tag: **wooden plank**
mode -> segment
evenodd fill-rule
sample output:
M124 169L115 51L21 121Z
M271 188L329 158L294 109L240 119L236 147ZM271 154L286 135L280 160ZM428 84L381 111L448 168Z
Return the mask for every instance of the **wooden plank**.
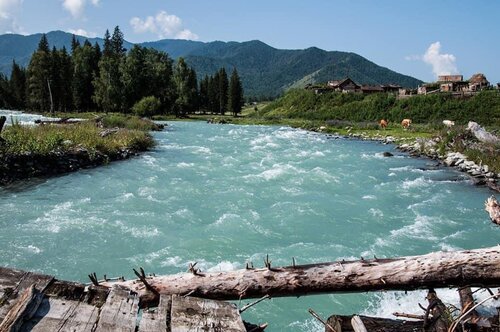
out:
M0 301L1 304L0 309L0 321L2 321L18 299L19 294L21 294L27 289L33 285L40 291L43 291L54 279L52 276L39 274L30 272L24 272L20 277L16 285L7 292L3 296ZM14 275L19 276L19 271L13 270L10 272ZM5 282L9 284L9 281Z
M13 291L15 287L22 278L23 275L28 273L24 271L0 267L0 308L2 305L2 298L6 297Z
M138 309L138 305L139 299L135 293L132 295L129 290L128 290L115 286L109 294L105 303L101 309L100 316L96 332L107 332L111 331L126 332L135 332L136 324Z
M166 331L167 329L167 324L170 320L171 309L172 303L172 297L167 295L161 295L160 297L159 304L155 311L144 311L141 319L139 328L139 332L151 332ZM168 331L170 331L169 326Z
M185 297L173 296L172 301L171 324L171 330L177 332L189 332L197 331L201 332L214 331L222 331L239 332L246 331L238 309L231 304L227 302L203 299L191 297Z
M10 311L6 314L5 319L1 322L0 327L0 332L17 332L25 321L29 320L37 310L41 302L44 294L40 293L33 285L25 290L21 295L14 305L12 306Z
M42 332L47 331L70 332L91 332L99 317L99 308L87 304L82 302L46 297L31 320L25 323L19 332Z

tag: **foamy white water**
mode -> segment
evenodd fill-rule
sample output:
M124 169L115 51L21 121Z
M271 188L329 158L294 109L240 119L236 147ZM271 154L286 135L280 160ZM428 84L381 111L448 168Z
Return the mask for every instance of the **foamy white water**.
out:
M174 122L163 132L153 134L159 143L154 150L133 159L50 179L28 181L0 190L0 265L45 272L65 279L85 281L88 273L133 276L132 269L142 265L147 271L162 274L184 272L192 261L204 270L223 271L243 268L248 260L261 267L264 256L269 253L273 265L289 265L293 256L299 264L374 256L381 257L424 254L431 251L467 249L497 245L498 233L483 210L483 202L491 193L486 189L472 186L468 180L453 170L437 167L433 161L410 158L389 146L371 142L331 139L323 135L284 127L243 126ZM392 292L377 294L327 295L269 300L245 312L244 318L254 323L270 322L269 331L323 331L322 327L309 316L307 309L312 308L325 318L334 313L343 314L361 313L388 316L394 311L419 312L415 300L423 301L423 293L409 296ZM451 292L442 294L445 300L455 301ZM381 157L384 151L395 153L395 158Z

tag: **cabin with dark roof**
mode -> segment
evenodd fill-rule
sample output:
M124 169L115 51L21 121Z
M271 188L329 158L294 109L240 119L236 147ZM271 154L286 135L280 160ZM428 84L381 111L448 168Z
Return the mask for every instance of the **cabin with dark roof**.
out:
M361 92L364 94L381 93L385 92L382 86L366 85L362 85L361 88Z
M361 87L361 86L354 82L351 78L347 77L346 79L340 80L328 81L327 86L335 91L339 91L347 93L352 92L356 92L360 91Z

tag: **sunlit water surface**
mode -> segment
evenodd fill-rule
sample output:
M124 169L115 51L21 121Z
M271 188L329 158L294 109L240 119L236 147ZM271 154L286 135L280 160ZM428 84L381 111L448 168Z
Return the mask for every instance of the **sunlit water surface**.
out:
M460 174L450 169L437 167L434 161L411 158L394 150L393 146L378 143L328 138L324 135L283 127L216 125L187 122L172 122L165 131L153 134L158 143L154 150L129 160L49 179L28 181L0 190L0 265L54 274L57 278L86 282L86 275L93 271L100 275L133 277L132 269L142 265L147 272L162 274L185 272L190 262L198 262L198 267L207 272L244 268L246 261L262 267L264 258L268 253L273 266L290 265L294 256L298 264L348 259L424 254L431 251L467 249L497 245L499 236L483 208L485 199L491 194L487 189L474 186ZM328 295L274 299L263 302L245 312L243 318L254 323L270 322L269 331L324 331L306 310L312 308L325 318L334 313L343 314L362 313L389 317L395 311L419 313L417 302L425 303L423 291L407 296L401 293L387 292L376 294ZM457 303L458 299L452 290L443 290L437 293L447 301ZM390 158L383 157L384 150L396 155Z

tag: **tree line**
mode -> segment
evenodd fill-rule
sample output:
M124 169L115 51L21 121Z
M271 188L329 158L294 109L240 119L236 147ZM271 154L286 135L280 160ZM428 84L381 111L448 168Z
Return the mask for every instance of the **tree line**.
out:
M63 47L62 49L50 48L46 35L42 35L37 49L33 54L27 68L20 67L14 60L10 77L0 74L0 108L24 110L39 112L82 112L95 111L133 113L143 116L163 114L181 117L198 112L225 115L228 111L235 116L241 112L244 99L242 83L235 67L229 78L224 67L219 69L214 75L204 77L199 84L195 70L188 66L183 57L175 61L164 52L135 45L129 52L123 47L124 41L123 34L117 25L112 35L106 30L102 49L96 42L93 46L87 39L82 45L73 35L70 53Z

